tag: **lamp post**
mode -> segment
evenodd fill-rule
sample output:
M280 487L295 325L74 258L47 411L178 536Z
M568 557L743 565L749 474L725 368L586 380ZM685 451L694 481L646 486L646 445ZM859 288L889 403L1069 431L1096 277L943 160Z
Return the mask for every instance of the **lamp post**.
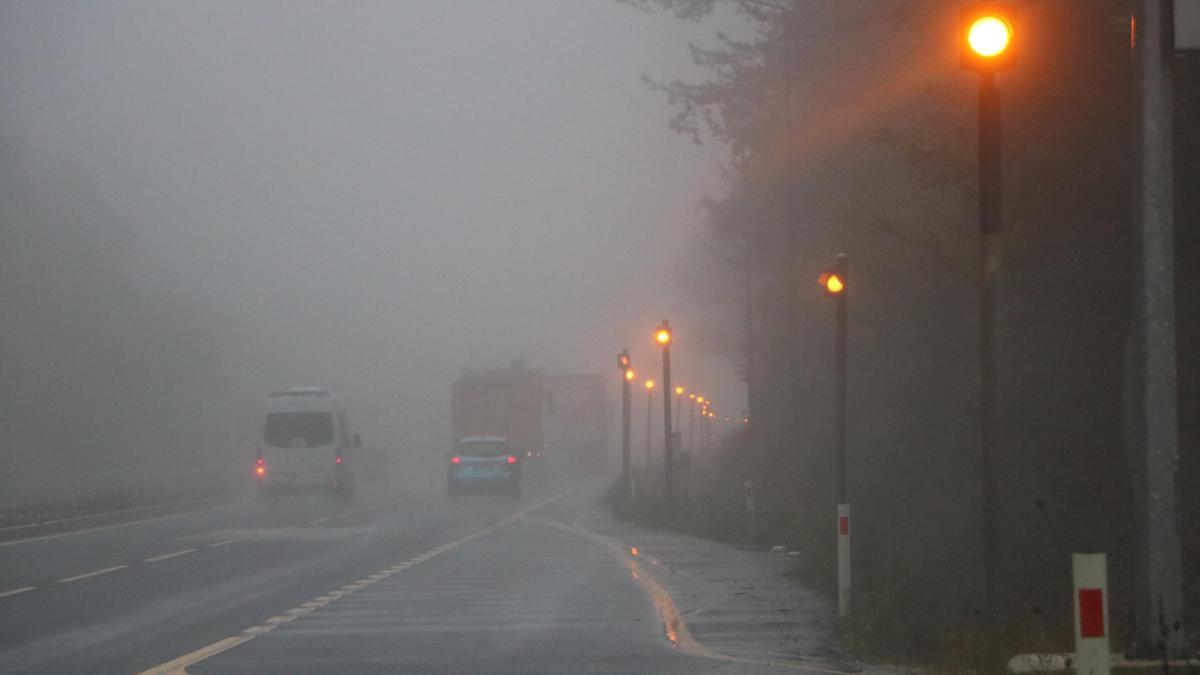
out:
M696 411L696 406L703 402L703 397L698 395L693 394L689 396L692 400L691 409L689 419L689 452L694 452L695 448L695 438L694 427Z
M851 589L850 540L850 509L847 492L847 464L846 460L847 430L847 333L848 257L844 253L837 256L835 267L824 270L818 280L825 294L836 301L835 376L835 481L837 534L838 600L839 615L846 616L849 611Z
M644 385L647 392L646 438L644 462L647 471L649 471L651 456L652 422L653 416L652 412L653 392L655 385L655 381L651 379L646 379Z
M622 404L622 439L621 478L622 498L628 502L631 494L630 452L631 430L631 396L630 385L634 375L628 350L624 348L618 356L618 367L621 372Z
M1000 551L997 529L997 488L993 465L997 433L998 416L995 311L996 283L1001 263L1001 101L995 73L1013 66L1013 11L1004 5L992 4L968 7L963 9L960 34L960 65L979 74L979 126L978 130L979 174L980 290L979 298L980 426L980 446L983 558L982 562L985 616L990 620L998 620L998 567Z
M672 424L670 398L672 391L670 377L670 348L673 337L668 320L664 319L662 323L656 330L654 336L656 342L662 349L662 375L664 410L664 466L667 509L668 513L674 513L674 472L672 440Z

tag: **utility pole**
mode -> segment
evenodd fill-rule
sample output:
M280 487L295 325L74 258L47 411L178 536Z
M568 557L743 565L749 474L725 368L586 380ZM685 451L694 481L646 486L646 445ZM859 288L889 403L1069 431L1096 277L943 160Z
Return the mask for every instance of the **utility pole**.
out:
M1172 0L1137 0L1133 19L1134 101L1135 204L1138 279L1133 334L1136 409L1131 457L1134 474L1135 532L1135 651L1140 655L1166 658L1184 655L1182 549L1179 508L1180 491L1178 434L1173 207L1173 97L1174 21Z

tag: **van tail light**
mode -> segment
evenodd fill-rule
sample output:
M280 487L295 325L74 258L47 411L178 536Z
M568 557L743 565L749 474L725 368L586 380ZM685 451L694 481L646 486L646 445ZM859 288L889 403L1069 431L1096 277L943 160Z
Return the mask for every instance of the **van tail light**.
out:
M449 461L453 464L460 464L461 462L461 457L457 456L452 456Z
M510 464L514 464L517 462L517 458L513 455L509 455L507 458L507 463Z

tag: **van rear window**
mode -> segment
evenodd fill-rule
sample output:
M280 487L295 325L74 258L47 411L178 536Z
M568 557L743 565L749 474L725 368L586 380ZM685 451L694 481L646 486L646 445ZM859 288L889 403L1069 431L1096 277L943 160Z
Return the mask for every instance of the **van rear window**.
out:
M332 444L334 440L334 430L332 414L327 412L286 412L286 413L267 413L264 434L264 442L275 447L318 447Z

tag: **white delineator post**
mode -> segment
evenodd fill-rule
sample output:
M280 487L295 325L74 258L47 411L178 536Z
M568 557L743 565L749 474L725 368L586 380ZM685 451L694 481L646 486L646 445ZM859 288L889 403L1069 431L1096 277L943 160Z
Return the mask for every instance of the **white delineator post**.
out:
M838 595L838 608L839 616L846 616L849 612L851 589L850 505L840 503L837 507L837 524L838 528L837 551L837 557L838 577L837 581Z
M1105 554L1085 554L1075 553L1073 557L1075 636L1076 653L1075 660L1075 672L1081 675L1109 675L1111 671L1111 655L1108 636L1108 601L1106 559Z

